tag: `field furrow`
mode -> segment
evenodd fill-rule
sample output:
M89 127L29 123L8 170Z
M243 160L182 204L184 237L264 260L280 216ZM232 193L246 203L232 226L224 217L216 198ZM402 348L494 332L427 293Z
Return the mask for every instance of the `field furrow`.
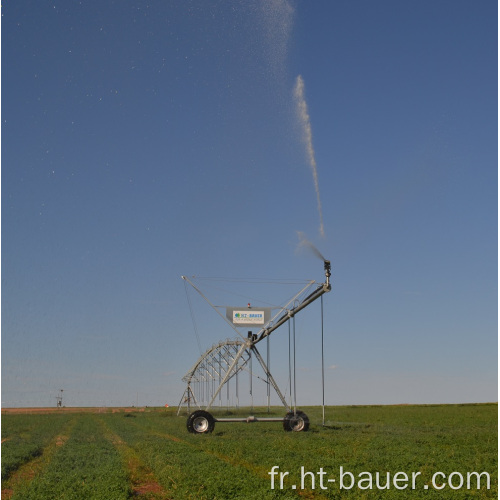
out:
M146 499L171 499L172 493L165 490L159 483L155 477L153 472L146 466L138 456L136 451L125 443L117 434L113 433L107 424L101 418L99 423L103 426L106 439L109 439L116 448L122 458L124 466L127 470L129 475L131 491L133 496L139 496Z
M2 452L1 475L2 481L6 480L9 476L23 464L41 455L44 449L67 422L71 419L71 415L2 415Z
M262 498L295 498L297 495L277 491L270 497L269 490L268 476L262 468L257 475L255 466L241 463L221 454L210 453L189 440L173 434L162 432L157 428L151 427L151 420L138 415L134 418L108 419L110 426L116 434L130 446L155 474L162 486L172 493L173 499L243 499ZM169 420L159 416L159 422L165 424ZM203 439L211 436L199 436ZM180 423L176 417L175 424ZM192 437L184 433L186 438Z
M130 498L131 494L127 473L123 466L121 458L113 445L103 434L101 426L97 423L95 415L86 414L78 416L69 438L65 439L56 439L50 459L39 472L29 481L21 485L14 492L12 500L47 500L56 498L63 500L98 499L110 499L117 500Z
M2 500L10 499L20 489L24 489L39 474L47 467L58 448L64 445L68 439L72 429L76 422L76 418L73 418L63 426L62 433L54 437L51 442L42 448L38 448L36 456L30 460L24 463L10 473L8 478L2 484L1 496Z

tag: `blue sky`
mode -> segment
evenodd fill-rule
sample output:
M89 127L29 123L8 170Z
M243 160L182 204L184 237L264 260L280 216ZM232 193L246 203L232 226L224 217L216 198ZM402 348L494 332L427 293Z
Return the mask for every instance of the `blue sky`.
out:
M274 279L323 279L322 263L310 253L297 250L297 231L303 231L333 265L333 292L324 296L325 322L326 402L331 404L451 403L497 401L497 3L493 1L263 1L23 1L2 5L2 405L7 406L54 405L60 388L66 405L176 405L185 389L181 379L200 354L181 275ZM298 399L301 404L321 403L319 302L297 316ZM298 74L304 79L325 229L321 237L316 193L292 93ZM235 333L194 294L193 308L202 349ZM266 297L278 305L300 287L280 287L231 283L230 306L248 302L241 296ZM276 331L271 339L273 373L286 386L288 331ZM208 288L207 296L218 301L218 291Z

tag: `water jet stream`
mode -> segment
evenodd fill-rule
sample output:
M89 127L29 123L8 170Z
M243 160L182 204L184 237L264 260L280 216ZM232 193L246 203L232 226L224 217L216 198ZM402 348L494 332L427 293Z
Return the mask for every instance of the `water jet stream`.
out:
M317 203L320 221L320 226L319 230L322 237L325 237L321 202L319 189L319 185L315 155L312 139L312 132L307 103L305 99L305 87L301 75L298 75L294 89L294 98L296 103L298 116L302 130L302 138L306 148L307 159L312 171L315 190L317 198Z

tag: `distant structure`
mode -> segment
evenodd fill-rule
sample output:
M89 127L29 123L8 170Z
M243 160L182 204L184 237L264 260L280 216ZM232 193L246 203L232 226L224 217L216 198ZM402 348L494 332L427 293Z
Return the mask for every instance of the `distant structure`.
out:
M56 397L57 407L62 407L62 401L63 393L63 389L60 389L60 394L57 396Z

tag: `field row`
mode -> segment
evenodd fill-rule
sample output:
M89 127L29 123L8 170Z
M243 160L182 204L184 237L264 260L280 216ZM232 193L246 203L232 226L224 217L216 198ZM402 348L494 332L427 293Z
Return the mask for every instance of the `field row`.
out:
M497 498L497 405L374 407L349 407L329 408L327 426L321 426L321 408L306 408L312 423L309 433L285 433L279 423L258 424L218 423L212 435L193 435L186 432L185 418L178 417L170 410L131 413L101 414L4 415L2 419L2 499L97 499L116 500L130 498L191 499L392 498L418 498L425 492L425 498ZM391 485L382 491L375 488L361 490L357 484L340 492L338 484L319 485L318 470L335 475L341 466L357 477L365 471L393 474L398 471L418 473L418 492L409 489L400 490ZM491 479L490 487L451 489L436 490L430 479L437 470L445 474L487 471ZM278 476L272 490L270 471L276 466L286 472L281 490ZM304 483L302 472L312 472Z

